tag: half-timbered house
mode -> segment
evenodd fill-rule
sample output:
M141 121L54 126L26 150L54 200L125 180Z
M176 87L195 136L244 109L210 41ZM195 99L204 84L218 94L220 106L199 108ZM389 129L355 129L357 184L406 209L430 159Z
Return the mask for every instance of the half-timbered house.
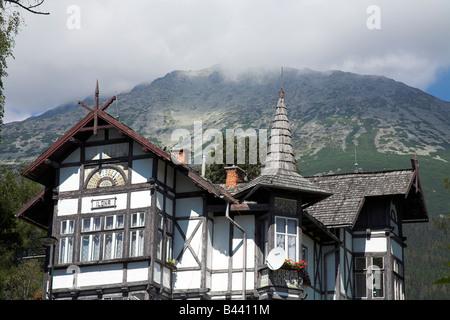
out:
M45 189L18 212L18 217L47 231L48 237L56 241L48 246L44 285L45 298L50 299L404 299L404 257L405 239L402 232L402 223L427 221L428 217L419 180L417 158L409 170L313 177L307 178L297 174L284 95L281 90L275 113L267 156L260 175L253 180L243 182L241 168L229 166L227 182L222 185L214 184L199 175L186 164L142 137L105 111L115 98L100 106L97 85L94 108L79 103L90 111L84 118L26 168L24 176L43 185ZM269 268L267 258L273 248L282 248L286 259L309 262L307 266L297 270L291 267Z

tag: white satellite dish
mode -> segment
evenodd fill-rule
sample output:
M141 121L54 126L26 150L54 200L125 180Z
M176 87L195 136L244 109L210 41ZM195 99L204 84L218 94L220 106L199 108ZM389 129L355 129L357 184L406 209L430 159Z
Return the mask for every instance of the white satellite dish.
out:
M283 264L285 260L285 253L284 249L280 247L276 247L270 251L266 259L266 261L268 268L272 270L276 270L280 268Z

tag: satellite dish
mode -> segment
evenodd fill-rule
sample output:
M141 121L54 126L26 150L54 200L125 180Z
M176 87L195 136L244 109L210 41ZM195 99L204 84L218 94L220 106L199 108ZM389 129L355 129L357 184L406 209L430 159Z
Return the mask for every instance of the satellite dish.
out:
M280 247L276 247L270 251L266 259L266 262L270 270L276 270L280 268L283 264L285 260L285 253L284 249Z

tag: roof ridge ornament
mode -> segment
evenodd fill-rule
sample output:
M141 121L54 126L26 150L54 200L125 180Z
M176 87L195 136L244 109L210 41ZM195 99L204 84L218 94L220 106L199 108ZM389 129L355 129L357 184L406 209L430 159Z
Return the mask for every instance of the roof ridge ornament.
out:
M98 116L99 112L104 112L104 110L108 107L116 100L116 96L111 97L108 101L99 108L99 87L98 80L97 78L95 92L95 97L94 108L92 108L88 106L80 100L78 101L78 105L79 104L94 114L94 125L93 127L94 135L97 135L98 131Z

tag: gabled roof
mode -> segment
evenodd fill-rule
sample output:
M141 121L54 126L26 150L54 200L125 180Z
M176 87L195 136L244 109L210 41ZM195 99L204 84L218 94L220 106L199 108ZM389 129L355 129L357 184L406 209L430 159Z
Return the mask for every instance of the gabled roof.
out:
M88 107L79 101L82 106L91 111L80 121L76 124L54 143L34 161L26 168L22 175L27 178L48 187L53 188L55 181L55 170L63 160L98 130L108 128L113 128L142 146L143 150L149 151L153 153L162 160L170 162L179 167L196 185L215 196L222 198L226 201L232 203L238 203L229 192L217 185L215 185L202 177L195 171L186 165L174 160L168 152L162 150L154 144L143 137L124 124L108 114L104 110L114 101L115 97L112 98L101 107L98 107L98 84L96 90L96 100L94 109ZM16 216L27 220L41 226L47 223L44 216L35 212L37 209L42 210L41 203L44 199L45 195L51 193L50 191L44 192L44 191L24 206Z
M421 222L428 221L428 216L418 176L418 165L412 169L366 173L354 173L338 175L319 176L309 177L307 179L320 187L332 191L333 195L308 208L308 213L328 227L345 226L354 226L354 225L367 197L386 196L398 196L404 200L402 204L410 206L410 210L404 210L403 217L403 222Z

